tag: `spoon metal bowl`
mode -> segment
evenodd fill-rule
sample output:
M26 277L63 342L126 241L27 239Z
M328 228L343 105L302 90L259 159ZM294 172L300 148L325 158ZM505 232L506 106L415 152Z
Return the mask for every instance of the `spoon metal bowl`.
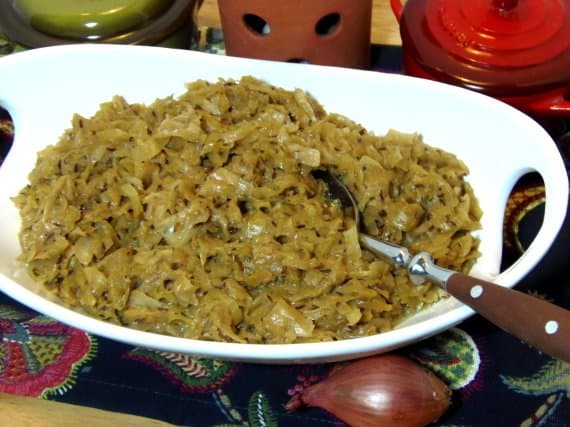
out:
M539 350L563 361L570 362L570 311L541 299L529 295L491 282L437 266L428 252L421 252L412 257L407 248L384 241L360 232L360 244L376 255L388 259L396 265L407 269L413 283L420 284L427 280L439 286L444 290L505 331L532 345ZM339 178L327 171L319 170L312 173L314 177L326 183L330 196L340 202L346 214L353 216L358 230L361 222L356 200L350 191Z

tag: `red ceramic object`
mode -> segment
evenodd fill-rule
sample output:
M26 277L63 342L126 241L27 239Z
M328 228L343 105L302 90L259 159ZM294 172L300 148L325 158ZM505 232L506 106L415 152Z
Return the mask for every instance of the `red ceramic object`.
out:
M246 1L226 0L218 1L227 55L285 61L363 68L369 66L372 0L250 0Z
M399 20L404 54L405 73L458 85L496 97L530 114L541 117L570 114L570 0L408 0L403 7L400 0L391 0L392 9Z

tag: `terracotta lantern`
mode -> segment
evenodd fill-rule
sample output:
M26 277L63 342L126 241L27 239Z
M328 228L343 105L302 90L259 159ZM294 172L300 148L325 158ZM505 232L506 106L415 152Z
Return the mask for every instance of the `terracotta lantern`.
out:
M304 62L316 64L364 68L369 66L372 0L246 0L218 0L219 7L227 55L293 62Z

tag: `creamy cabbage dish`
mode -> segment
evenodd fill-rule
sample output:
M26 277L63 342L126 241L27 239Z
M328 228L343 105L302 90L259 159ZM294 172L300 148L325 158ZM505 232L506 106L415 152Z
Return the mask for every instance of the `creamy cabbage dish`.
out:
M360 248L354 220L343 216L341 206L327 195L327 187L310 173L317 169L327 169L340 177L356 196L366 233L408 247L412 253L427 249L440 266L467 272L478 257L478 242L472 232L478 228L481 211L466 178L468 167L453 155L425 144L419 134L388 133L379 137L343 115L329 113L305 91L280 89L249 76L237 81L191 82L182 96L161 98L149 105L131 104L117 95L89 118L76 115L58 142L40 152L27 186L13 199L21 213L21 259L32 276L68 306L101 319L145 331L197 339L245 343L293 343L338 340L375 334L392 329L398 320L442 298L442 292L430 284L413 285L404 271Z

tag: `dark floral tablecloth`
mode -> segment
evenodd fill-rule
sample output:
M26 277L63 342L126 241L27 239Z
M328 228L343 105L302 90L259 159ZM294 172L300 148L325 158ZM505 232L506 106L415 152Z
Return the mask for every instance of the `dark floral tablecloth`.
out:
M335 364L272 366L201 359L186 355L135 347L99 337L60 323L21 305L0 292L0 391L150 417L185 426L343 426L341 422L323 410L312 408L293 413L286 412L283 406L291 396L327 376ZM453 388L453 405L437 425L446 426L570 426L570 364L548 357L500 330L476 315L456 327L418 344L401 350L431 369ZM529 175L517 184L510 199L505 220L504 265L513 262L532 239L541 221L544 193L539 178ZM570 309L569 225L567 220L558 240L538 268L517 286L521 289ZM372 53L375 68L397 72L399 68L399 48L375 46ZM569 153L569 118L558 118L542 123L559 143L564 157ZM0 110L0 158L4 158L10 147L14 131L8 113ZM204 28L201 47L210 52L223 53L223 41L216 31ZM21 48L0 37L0 54L7 54Z

